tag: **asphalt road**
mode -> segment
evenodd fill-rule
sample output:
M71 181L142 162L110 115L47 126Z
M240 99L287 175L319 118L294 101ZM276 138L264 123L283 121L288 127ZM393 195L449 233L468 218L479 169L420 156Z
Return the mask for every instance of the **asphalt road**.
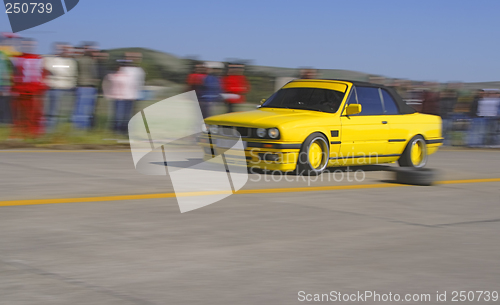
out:
M181 214L175 198L146 199L149 194L172 193L172 184L167 176L145 176L135 171L129 152L41 152L19 151L0 152L0 304L299 304L299 290L307 294L338 292L374 291L380 294L430 294L432 303L436 303L436 292L447 292L447 302L451 303L453 291L499 291L500 182L486 179L499 178L500 151L443 150L430 157L429 167L439 170L439 180L447 183L430 187L400 186L392 182L392 173L384 167L365 168L365 179L361 181L334 181L331 173L316 181L291 180L268 175L250 175L245 191L198 210ZM40 199L49 199L38 205L30 205ZM73 200L82 197L94 197L88 200ZM189 155L179 154L180 161Z

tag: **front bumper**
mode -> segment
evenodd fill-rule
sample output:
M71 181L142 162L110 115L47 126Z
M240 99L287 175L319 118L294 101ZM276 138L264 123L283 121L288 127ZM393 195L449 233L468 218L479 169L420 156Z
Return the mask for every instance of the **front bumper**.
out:
M276 141L272 142L268 140L246 139L242 139L244 146L244 155L232 153L226 145L218 145L225 140L230 140L235 141L235 138L231 138L220 136L214 136L204 135L199 137L198 142L200 146L205 150L204 159L207 161L218 155L224 154L226 162L229 164L248 167L251 171L252 168L266 170L293 171L296 167L298 157L301 146L301 143L287 143Z

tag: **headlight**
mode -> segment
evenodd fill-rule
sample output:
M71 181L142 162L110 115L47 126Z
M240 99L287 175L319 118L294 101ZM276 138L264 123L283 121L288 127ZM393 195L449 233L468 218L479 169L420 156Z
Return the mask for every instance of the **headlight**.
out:
M280 134L278 129L276 128L271 128L268 130L268 134L270 138L275 139L279 138Z
M261 138L265 137L266 135L266 129L262 128L258 128L257 131L257 136Z
M215 134L219 133L218 132L218 127L219 129L218 125L210 125L209 127L210 133Z
M208 133L209 131L206 124L204 122L201 127L203 133Z

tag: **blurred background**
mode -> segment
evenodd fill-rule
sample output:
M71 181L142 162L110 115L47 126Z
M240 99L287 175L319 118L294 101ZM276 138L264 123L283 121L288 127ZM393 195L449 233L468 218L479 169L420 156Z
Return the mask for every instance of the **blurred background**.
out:
M186 91L195 89L202 104L204 117L225 112L253 110L257 104L294 78L335 78L379 83L394 87L408 104L420 112L441 115L446 145L478 147L499 147L500 65L495 51L500 45L493 39L496 27L493 16L500 5L493 1L485 1L481 7L464 1L432 3L388 1L381 5L359 0L354 4L324 2L309 6L292 0L285 5L268 5L258 1L252 5L235 8L227 0L211 4L156 3L153 11L150 6L137 7L133 1L107 1L114 13L109 15L106 10L96 10L97 1L86 1L78 5L78 10L35 29L15 34L10 33L6 17L1 21L0 56L1 89L0 108L0 147L8 148L37 146L82 145L90 148L105 145L127 145L127 121L136 113L153 103Z

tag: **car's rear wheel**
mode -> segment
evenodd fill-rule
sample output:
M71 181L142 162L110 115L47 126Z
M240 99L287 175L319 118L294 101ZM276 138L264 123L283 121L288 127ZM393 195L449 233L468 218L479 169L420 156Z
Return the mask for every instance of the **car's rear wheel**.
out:
M398 161L399 165L403 167L423 168L426 165L428 157L427 150L427 146L423 137L419 135L417 135L410 140L407 145L403 153Z
M297 174L304 175L318 175L322 173L328 165L329 157L329 146L327 140L323 134L317 133L313 133L305 140L300 151L296 170Z

